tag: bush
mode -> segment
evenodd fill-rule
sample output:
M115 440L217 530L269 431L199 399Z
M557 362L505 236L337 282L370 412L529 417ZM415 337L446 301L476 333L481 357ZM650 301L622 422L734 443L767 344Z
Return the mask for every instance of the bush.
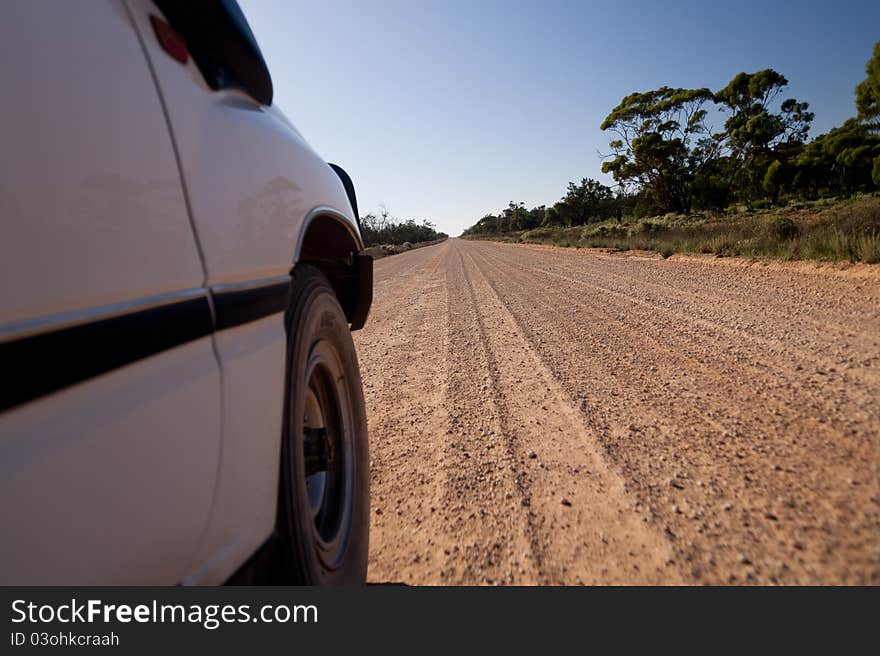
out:
M641 234L655 234L665 230L666 226L661 223L652 221L643 221L637 225L634 232ZM675 218L676 215L666 215Z
M446 237L444 233L437 231L435 226L428 221L417 222L411 219L404 221L396 221L386 211L378 215L370 213L360 217L360 230L364 243L368 245L416 243L430 241Z
M835 201L830 205L824 202L802 210L780 209L759 214L737 214L721 216L655 218L632 224L618 224L612 221L586 226L563 228L540 228L532 231L498 235L496 239L570 246L586 246L616 250L635 249L656 251L665 257L674 252L714 253L718 256L776 257L786 260L858 261L869 263L880 263L880 195Z
M799 236L801 231L799 226L794 220L787 216L777 216L772 218L769 222L772 235L779 239L786 240L794 239Z
M872 264L880 263L880 231L875 230L857 237L855 250L858 259L865 263Z

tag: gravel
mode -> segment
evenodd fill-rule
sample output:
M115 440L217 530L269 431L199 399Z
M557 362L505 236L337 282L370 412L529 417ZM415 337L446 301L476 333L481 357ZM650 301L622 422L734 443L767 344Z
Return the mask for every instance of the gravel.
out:
M880 269L866 265L835 267L676 255L672 258L449 239L443 243L376 262L374 304L366 328L356 333L370 426L373 498L394 511L372 514L370 581L420 584L697 583L880 583L880 326Z

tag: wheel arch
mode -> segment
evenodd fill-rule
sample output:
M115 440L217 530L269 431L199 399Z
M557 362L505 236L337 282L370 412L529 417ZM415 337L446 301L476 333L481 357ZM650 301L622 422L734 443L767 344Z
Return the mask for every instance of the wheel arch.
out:
M352 330L363 328L372 300L372 258L364 253L363 243L357 228L350 219L341 212L329 206L321 206L312 210L305 218L294 252L293 265L308 263L319 269L328 278Z

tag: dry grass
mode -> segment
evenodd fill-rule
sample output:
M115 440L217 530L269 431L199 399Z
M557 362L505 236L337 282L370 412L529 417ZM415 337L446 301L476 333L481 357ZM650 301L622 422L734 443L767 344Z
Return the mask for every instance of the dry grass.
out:
M503 235L487 235L483 237L503 241L536 243L578 247L597 247L621 250L654 250L667 257L676 252L712 253L718 256L764 257L791 260L840 261L880 263L880 197L875 195L840 201L825 200L758 212L743 211L715 216L695 216L670 215L625 223L606 222L568 228L553 227Z

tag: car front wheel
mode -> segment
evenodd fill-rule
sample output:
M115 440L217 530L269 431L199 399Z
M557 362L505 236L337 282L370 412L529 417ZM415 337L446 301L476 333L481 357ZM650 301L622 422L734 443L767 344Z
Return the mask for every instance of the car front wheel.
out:
M369 534L369 464L367 428L361 380L356 352L345 316L327 279L317 268L299 264L294 270L289 307L285 317L288 331L286 389L280 470L278 532L287 570L293 582L308 585L341 585L362 584L366 580Z

